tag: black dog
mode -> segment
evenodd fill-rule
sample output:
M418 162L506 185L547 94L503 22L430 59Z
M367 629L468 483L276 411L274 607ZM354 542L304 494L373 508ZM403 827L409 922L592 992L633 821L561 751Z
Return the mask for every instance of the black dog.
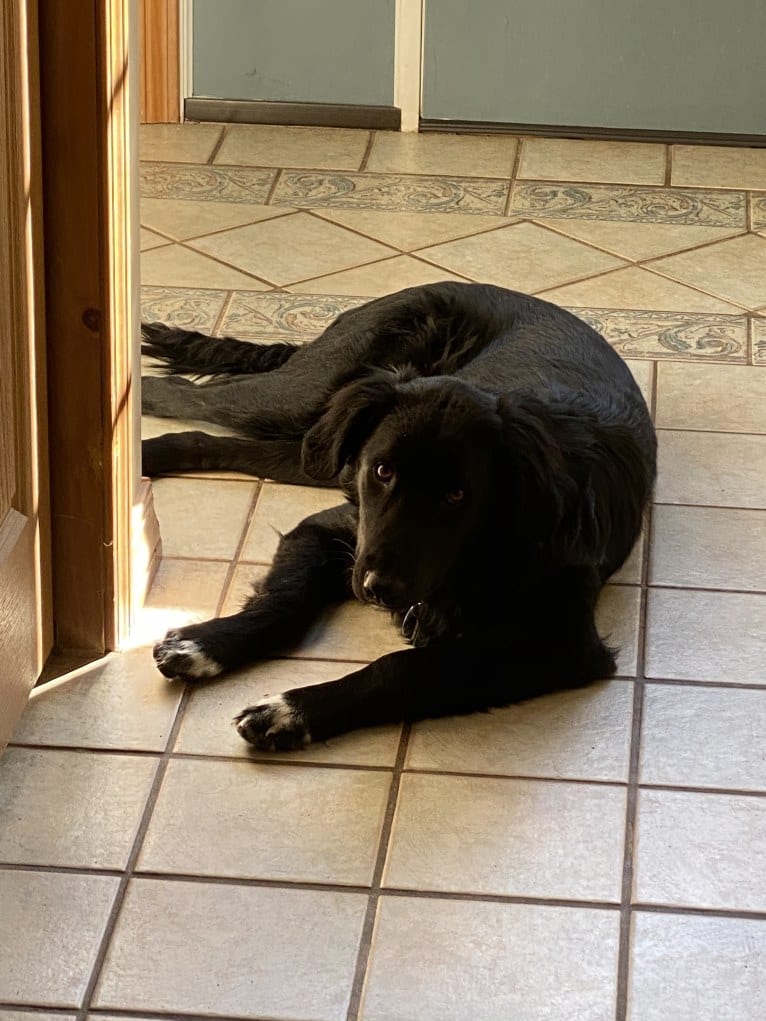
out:
M154 415L202 419L235 428L241 438L213 437L199 431L166 435L143 443L144 469L148 475L204 469L232 469L287 482L341 486L348 503L309 517L283 538L269 574L238 614L172 631L153 650L158 667L167 677L206 678L282 651L297 640L324 606L349 596L388 607L414 648L385 656L344 678L263 699L238 716L238 732L259 749L291 749L366 725L483 710L611 676L616 659L597 634L593 614L600 588L626 559L640 531L655 475L656 438L645 402L628 368L606 341L581 320L544 301L487 285L443 283L404 290L342 314L314 343L257 345L154 325L145 328L145 351L164 361L169 375L143 379L143 411ZM213 381L198 385L172 373L214 375Z

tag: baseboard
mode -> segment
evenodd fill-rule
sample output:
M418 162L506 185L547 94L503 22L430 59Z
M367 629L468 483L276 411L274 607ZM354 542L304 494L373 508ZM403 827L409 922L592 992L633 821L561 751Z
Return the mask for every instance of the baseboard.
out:
M344 127L399 130L401 122L401 110L395 106L256 101L252 100L231 100L195 97L190 97L184 101L184 119L191 121L212 121L216 122Z
M762 135L735 133L716 133L685 131L667 131L647 129L587 127L581 126L551 125L431 119L420 118L420 132L446 132L460 134L506 134L602 140L653 142L683 144L699 144L723 146L737 146L766 147L766 134Z

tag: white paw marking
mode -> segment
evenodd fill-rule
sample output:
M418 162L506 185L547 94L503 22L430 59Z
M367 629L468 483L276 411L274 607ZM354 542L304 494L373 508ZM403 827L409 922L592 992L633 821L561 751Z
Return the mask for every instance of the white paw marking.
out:
M176 664L179 674L194 678L213 677L224 671L222 665L204 653L198 643L193 640L183 639L176 637L168 637L158 646L155 656L157 664L160 668L176 657L183 657L183 667Z
M262 697L242 714L235 719L236 728L242 737L246 737L247 731L253 720L262 719L265 714L269 724L268 729L264 731L264 736L268 737L302 724L303 720L302 714L293 707L289 705L282 694ZM311 737L307 730L303 740L306 745L311 742ZM266 715L262 710L269 710Z

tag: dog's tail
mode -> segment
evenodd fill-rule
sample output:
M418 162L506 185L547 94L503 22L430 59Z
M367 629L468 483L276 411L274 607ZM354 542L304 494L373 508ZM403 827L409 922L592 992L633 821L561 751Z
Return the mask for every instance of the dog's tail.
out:
M284 364L296 350L296 345L284 342L265 344L252 343L231 338L214 338L200 333L158 323L143 323L142 328L142 352L160 361L166 373L208 376L250 374L268 372Z

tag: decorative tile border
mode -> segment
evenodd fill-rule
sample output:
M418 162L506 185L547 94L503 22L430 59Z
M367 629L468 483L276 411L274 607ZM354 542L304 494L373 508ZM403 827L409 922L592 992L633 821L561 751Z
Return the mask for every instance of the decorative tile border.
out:
M394 175L358 173L283 171L277 185L273 199L274 204L308 208L332 207L392 210L422 212L452 212L468 214L503 214L510 184L506 181L498 180L416 175Z
M517 182L513 192L510 210L511 215L532 215L550 218L571 218L670 224L701 225L746 228L746 197L744 192L606 185L548 184Z
M270 169L224 167L147 162L141 164L140 189L142 198L164 198L241 203L264 203L267 197L277 171Z
M766 318L752 318L752 342L753 364L766 366Z
M243 339L270 341L282 340L305 341L314 339L326 329L338 315L347 310L367 302L370 298L318 294L262 293L235 291L225 315L219 332Z
M744 363L747 359L747 316L603 309L571 308L572 313L587 322L598 331L625 357L660 359L682 359Z
M751 198L752 204L752 229L759 231L766 229L766 195L760 195L752 194Z
M212 331L222 308L227 292L223 290L208 290L188 288L169 288L158 286L141 286L141 317L144 322L156 321L179 327L207 332Z

